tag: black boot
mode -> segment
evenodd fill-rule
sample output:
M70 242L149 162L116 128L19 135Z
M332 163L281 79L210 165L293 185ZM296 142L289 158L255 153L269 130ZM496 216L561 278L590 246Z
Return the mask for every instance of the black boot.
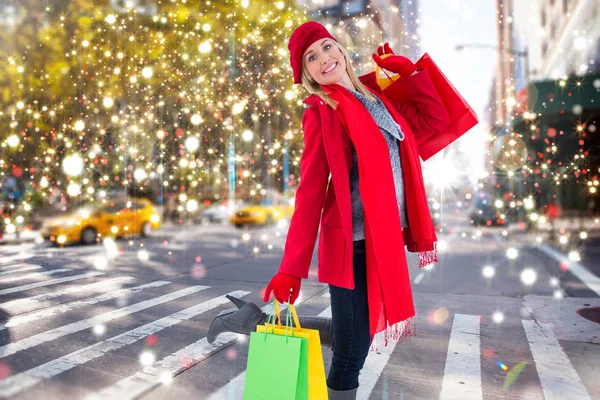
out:
M265 323L268 318L268 314L264 313L255 303L246 301L227 295L226 297L235 304L237 308L225 310L219 313L210 326L207 338L208 343L213 343L218 335L225 332L232 332L247 335L256 331L256 326ZM332 347L333 343L333 331L331 318L308 316L298 316L300 324L303 328L319 330L321 344L327 346ZM282 314L282 318L286 317L285 310Z
M256 332L256 325L263 324L266 320L267 314L262 311L255 303L249 302L239 308L230 309L220 312L212 322L207 335L207 342L212 344L220 333L231 332L247 335L249 336L251 332Z

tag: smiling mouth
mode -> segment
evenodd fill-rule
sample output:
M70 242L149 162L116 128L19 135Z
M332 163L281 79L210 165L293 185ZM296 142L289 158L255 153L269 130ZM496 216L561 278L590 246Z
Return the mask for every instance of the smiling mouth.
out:
M327 70L323 72L323 75L327 74L331 72L336 68L337 68L338 63L336 62L330 66Z

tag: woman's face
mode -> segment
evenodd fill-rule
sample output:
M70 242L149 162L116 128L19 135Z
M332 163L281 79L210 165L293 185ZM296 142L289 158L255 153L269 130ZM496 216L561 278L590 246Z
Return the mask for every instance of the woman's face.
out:
M321 39L312 44L306 51L303 56L303 65L316 82L320 85L343 84L343 82L349 82L349 77L346 70L346 64L344 56L342 52L335 44L333 40L329 39Z

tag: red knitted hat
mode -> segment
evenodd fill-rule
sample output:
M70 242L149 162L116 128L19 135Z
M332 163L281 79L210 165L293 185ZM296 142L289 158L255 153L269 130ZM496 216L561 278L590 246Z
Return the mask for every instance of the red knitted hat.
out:
M292 34L289 41L288 48L290 52L290 62L294 75L294 84L301 84L302 62L302 57L307 49L315 42L320 39L329 38L337 42L337 41L328 31L323 25L313 21L309 21L297 27Z

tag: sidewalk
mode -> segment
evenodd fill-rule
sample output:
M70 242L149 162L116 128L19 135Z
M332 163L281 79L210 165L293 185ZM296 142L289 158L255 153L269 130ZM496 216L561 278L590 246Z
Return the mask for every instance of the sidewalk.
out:
M536 229L526 230L522 228L513 230L514 234L521 235L520 240L526 243L532 248L539 250L539 254L554 260L549 265L561 279L570 297L579 297L600 296L600 224L597 219L587 218L582 221L572 218L565 218L555 221L555 238L551 239L551 228L549 224L545 224Z

